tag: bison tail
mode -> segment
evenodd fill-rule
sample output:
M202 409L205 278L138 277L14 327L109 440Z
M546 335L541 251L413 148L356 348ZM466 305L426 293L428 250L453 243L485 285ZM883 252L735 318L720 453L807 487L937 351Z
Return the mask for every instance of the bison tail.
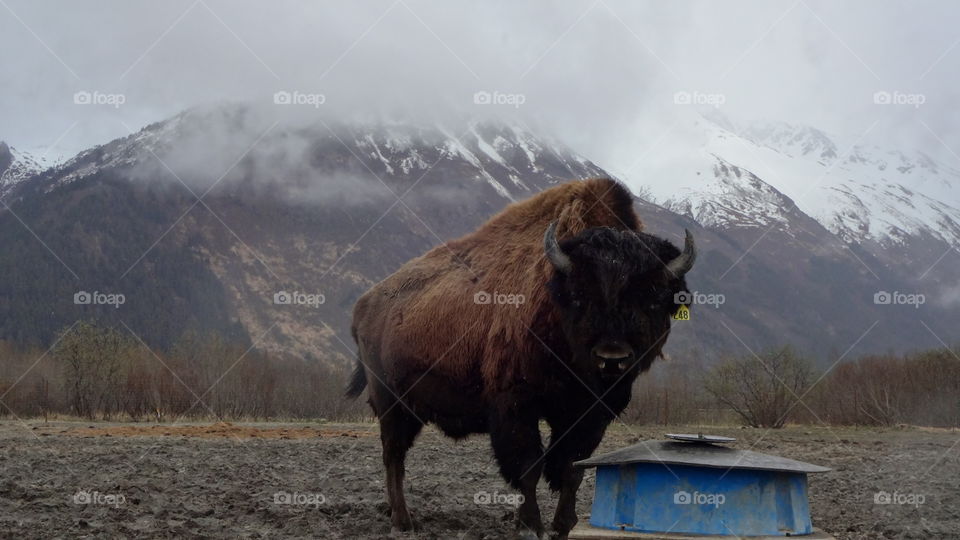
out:
M361 394L367 385L367 379L363 363L358 360L345 391L346 398L355 399Z

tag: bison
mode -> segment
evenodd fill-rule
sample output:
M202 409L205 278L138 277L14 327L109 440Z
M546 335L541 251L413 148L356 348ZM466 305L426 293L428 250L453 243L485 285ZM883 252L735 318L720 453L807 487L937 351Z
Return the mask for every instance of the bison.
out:
M560 496L552 524L555 536L565 538L577 521L574 504L583 473L571 463L589 457L600 442L607 426L629 404L632 382L660 355L670 330L675 294L686 291L685 276L696 259L693 239L688 230L683 251L664 240L643 232L629 190L614 180L603 178L565 183L507 207L471 234L437 247L412 260L363 295L354 306L352 332L358 347L358 362L346 392L355 398L368 386L369 403L379 419L392 528L406 531L414 526L403 493L405 455L427 421L454 439L489 432L494 457L505 480L524 496L516 514L521 535L542 537L545 533L536 497L536 486L541 475ZM539 421L544 419L552 432L546 450L541 442Z

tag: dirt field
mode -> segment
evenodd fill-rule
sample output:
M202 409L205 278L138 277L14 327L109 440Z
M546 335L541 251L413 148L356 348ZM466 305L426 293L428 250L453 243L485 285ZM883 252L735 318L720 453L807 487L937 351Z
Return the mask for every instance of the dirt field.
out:
M0 536L17 538L82 537L246 537L389 538L376 424L226 424L181 426L27 421L0 423ZM842 538L960 538L960 432L909 428L884 430L793 427L773 432L731 428L713 430L739 437L736 446L808 461L834 468L832 472L810 477L811 509L815 525ZM420 531L402 538L505 538L512 534L511 493L498 476L484 436L456 444L428 428L408 458L408 501ZM600 450L612 450L644 438L659 438L670 429L617 425L610 429ZM579 515L588 514L594 478L589 472L580 493ZM550 517L556 498L541 486L541 506ZM875 495L883 490L904 504L876 504ZM477 504L485 498L496 501L491 504Z

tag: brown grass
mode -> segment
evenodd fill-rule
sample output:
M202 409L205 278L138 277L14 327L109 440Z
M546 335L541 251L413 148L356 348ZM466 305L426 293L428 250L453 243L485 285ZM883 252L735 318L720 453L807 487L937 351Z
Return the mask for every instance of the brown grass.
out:
M227 422L217 422L205 425L128 425L76 428L65 431L66 435L85 437L111 436L124 437L149 436L170 436L212 438L286 439L298 439L344 437L353 438L370 437L378 435L375 431L365 431L349 429L301 427L266 428L244 425L237 425Z

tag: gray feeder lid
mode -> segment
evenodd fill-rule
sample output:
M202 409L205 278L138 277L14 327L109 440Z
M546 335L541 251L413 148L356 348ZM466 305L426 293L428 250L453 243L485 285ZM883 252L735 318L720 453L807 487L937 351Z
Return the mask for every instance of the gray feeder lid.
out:
M808 473L826 472L832 469L782 457L745 450L741 450L707 444L671 441L645 441L608 453L573 463L579 467L594 467L604 465L619 465L637 463L662 463L670 465L683 465L731 469L745 469Z
M721 436L717 435L706 435L701 433L697 434L677 434L669 433L665 435L671 439L680 441L693 442L718 443L727 443L736 441L736 439L732 437Z

